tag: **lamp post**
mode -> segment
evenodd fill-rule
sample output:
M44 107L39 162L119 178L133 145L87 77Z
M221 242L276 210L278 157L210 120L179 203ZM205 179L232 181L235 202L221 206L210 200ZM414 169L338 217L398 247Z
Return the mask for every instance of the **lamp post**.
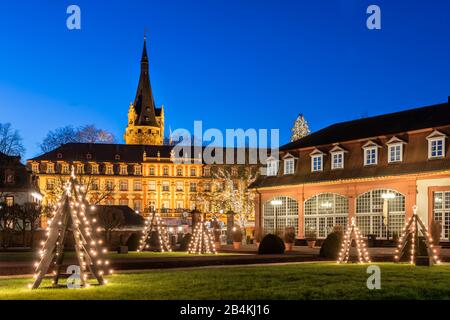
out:
M395 193L391 192L387 192L380 195L383 200L383 217L385 221L387 237L388 242L389 240L389 203L388 201L395 198L396 197ZM384 217L384 214L386 211L386 215Z

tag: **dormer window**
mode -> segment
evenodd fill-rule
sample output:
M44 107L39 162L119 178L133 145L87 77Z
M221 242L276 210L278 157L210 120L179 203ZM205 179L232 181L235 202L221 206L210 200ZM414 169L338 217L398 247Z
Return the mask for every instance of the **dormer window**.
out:
M106 165L105 169L105 173L108 175L112 175L114 174L113 169L113 165L107 164L109 165Z
M404 141L396 137L392 137L387 143L388 147L388 163L402 162L403 160L403 146L405 143Z
M311 171L314 172L318 172L323 171L323 157L324 153L321 151L317 149L315 149L311 154L310 152L311 162Z
M445 156L445 140L447 137L446 135L436 130L433 133L428 136L427 135L428 145L428 157L429 159L442 158Z
M134 174L137 175L141 175L142 173L142 167L140 165L136 165L134 168Z
M287 175L294 174L295 172L295 162L296 158L292 155L289 153L283 157L284 165L284 174Z
M82 164L77 164L76 169L76 173L79 174L84 174L84 165Z
M32 166L32 172L37 173L39 173L39 163L33 163Z
M270 157L267 161L267 176L276 176L278 172L278 160L272 157Z
M69 164L65 163L64 162L61 166L61 173L64 174L69 174L70 172Z
M97 164L91 164L91 174L99 174L99 165Z
M333 170L340 169L344 169L344 153L347 152L346 150L341 147L337 145L331 150L330 149L331 159L331 169Z
M127 175L128 173L128 169L126 165L121 165L120 168L120 174L123 175Z
M53 174L54 172L54 163L48 163L47 166L47 174Z
M364 165L367 166L372 165L376 165L378 162L378 148L380 148L380 146L374 142L373 141L369 141L362 147L364 151Z

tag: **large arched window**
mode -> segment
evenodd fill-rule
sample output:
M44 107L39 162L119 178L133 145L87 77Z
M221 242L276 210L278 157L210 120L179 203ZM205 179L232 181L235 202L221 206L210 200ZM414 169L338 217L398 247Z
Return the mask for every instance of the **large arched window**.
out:
M304 221L304 227L305 237L311 236L313 233L320 238L325 238L332 230L334 226L339 225L345 227L347 225L348 211L348 199L345 197L338 194L330 193L325 193L314 196L305 202Z
M297 235L298 229L298 203L295 199L284 196L280 196L272 199L266 202L263 207L263 223L264 233L283 233L286 227L294 227Z
M371 234L383 238L387 236L386 222L389 226L389 235L391 236L395 233L400 236L405 222L405 196L396 191L387 189L375 189L362 194L357 197L356 206L357 224L362 234L367 235ZM385 215L389 214L387 221L383 217L383 211ZM391 197L386 197L383 195L388 195Z

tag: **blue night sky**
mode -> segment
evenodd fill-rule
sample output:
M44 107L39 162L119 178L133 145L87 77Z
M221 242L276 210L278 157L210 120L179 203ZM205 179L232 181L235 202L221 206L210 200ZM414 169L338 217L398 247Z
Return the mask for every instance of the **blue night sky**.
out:
M450 1L378 1L349 0L321 1L204 0L124 1L42 0L38 1L2 1L0 7L0 122L11 122L22 134L27 149L26 158L32 157L39 152L38 144L49 130L69 124L76 126L92 123L115 133L120 142L126 125L128 107L134 96L138 80L144 28L148 28L151 81L157 105L164 104L166 109L166 135L169 128L192 128L194 120L202 120L204 128L280 128L281 144L288 142L293 121L299 112L304 113L313 131L332 123L446 101L450 91ZM371 31L366 28L366 7L371 4L380 5L382 13L382 31ZM66 27L66 8L71 4L80 5L82 14L82 31L69 31Z

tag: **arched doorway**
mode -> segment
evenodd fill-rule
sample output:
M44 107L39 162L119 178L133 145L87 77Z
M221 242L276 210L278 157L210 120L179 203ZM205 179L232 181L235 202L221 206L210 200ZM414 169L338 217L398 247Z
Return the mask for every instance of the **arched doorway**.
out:
M328 234L332 232L334 226L339 225L343 226L345 228L347 224L348 214L349 209L348 198L338 194L332 193L321 193L305 201L304 220L304 227L305 237L307 237L314 232L318 238L325 238Z
M356 215L358 228L364 236L371 234L384 239L387 235L387 229L383 222L383 211L384 201L387 201L389 235L392 237L394 233L400 236L405 222L405 196L397 191L388 189L375 189L359 195L356 200ZM386 199L383 198L383 194L392 194L392 199Z
M297 235L298 231L298 202L293 198L285 196L280 196L265 202L263 208L263 216L262 218L263 230L265 234L270 233L275 233L282 234L286 227L294 227Z

